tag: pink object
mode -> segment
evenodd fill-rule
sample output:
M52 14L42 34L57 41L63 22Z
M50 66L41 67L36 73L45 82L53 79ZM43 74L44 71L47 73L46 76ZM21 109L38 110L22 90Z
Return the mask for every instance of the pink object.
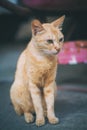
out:
M58 55L58 62L61 64L72 64L83 63L87 63L87 48L86 44L87 46L87 41L74 41L70 42L65 42L63 48L59 54Z

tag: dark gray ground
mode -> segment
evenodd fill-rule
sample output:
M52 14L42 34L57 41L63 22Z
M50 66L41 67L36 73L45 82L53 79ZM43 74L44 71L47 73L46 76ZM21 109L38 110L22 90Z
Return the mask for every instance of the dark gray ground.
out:
M18 43L2 43L0 49L0 93L0 130L34 130L38 129L41 130L86 130L87 128L87 65L85 64L71 65L59 65L59 70L58 68L57 76L56 81L57 79L57 85L58 85L60 89L59 88L57 99L55 105L55 110L56 114L59 118L60 119L60 123L57 125L50 125L47 120L45 125L41 127L36 127L35 123L30 124L26 124L24 120L24 118L22 115L21 117L17 115L16 114L14 110L10 100L9 93L10 87L12 83L14 75L16 64L18 57L21 52L26 46L25 44L21 44L20 42ZM67 89L65 88L71 88L84 89L84 91L78 91L72 90L74 91L62 90L64 91L61 90L63 88Z

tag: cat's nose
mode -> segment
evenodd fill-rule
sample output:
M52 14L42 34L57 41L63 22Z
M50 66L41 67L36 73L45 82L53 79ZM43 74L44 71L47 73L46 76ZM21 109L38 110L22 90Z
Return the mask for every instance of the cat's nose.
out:
M56 46L55 45L55 49L57 50L58 53L60 50L60 48Z

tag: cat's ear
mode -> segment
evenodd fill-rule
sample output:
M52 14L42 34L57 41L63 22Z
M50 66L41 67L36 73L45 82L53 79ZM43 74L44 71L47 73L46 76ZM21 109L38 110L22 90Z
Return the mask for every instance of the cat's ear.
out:
M39 20L33 20L31 24L32 28L32 33L35 35L40 33L44 31L44 29L42 25Z
M62 30L62 26L65 18L65 15L63 15L63 16L59 18L53 22L51 23L54 27L58 27L61 31Z

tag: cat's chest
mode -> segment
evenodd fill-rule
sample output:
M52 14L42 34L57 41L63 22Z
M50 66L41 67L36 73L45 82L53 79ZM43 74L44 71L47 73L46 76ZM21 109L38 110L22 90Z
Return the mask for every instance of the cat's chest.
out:
M35 62L29 63L28 68L28 75L32 76L32 77L41 79L43 76L43 78L46 77L52 73L54 73L56 70L56 61L49 61L45 60L42 62Z
M55 75L54 77L56 69L56 65L55 65L52 63L47 63L49 64L45 63L44 64L32 65L29 70L28 77L29 75L29 79L31 82L32 80L34 84L35 82L35 84L40 87L44 87L46 82L50 79L50 76L52 78L53 77L54 79Z
M35 63L29 66L31 68L29 69L32 73L33 72L43 75L48 73L53 69L55 68L56 64L52 62L48 62L44 61L45 62L38 62L40 63L35 62ZM32 70L33 71L31 71L31 70Z
M56 57L47 59L45 58L37 60L37 58L31 55L29 59L27 61L27 75L30 82L32 81L34 83L38 86L44 86L47 81L51 78L51 79L55 79L54 78L56 74L55 71L56 73L57 62L57 58Z
M43 76L50 74L48 73L52 73L51 72L54 68L53 63L48 63L44 62L43 64L40 64L38 68L36 68L38 73L42 76L45 77Z

